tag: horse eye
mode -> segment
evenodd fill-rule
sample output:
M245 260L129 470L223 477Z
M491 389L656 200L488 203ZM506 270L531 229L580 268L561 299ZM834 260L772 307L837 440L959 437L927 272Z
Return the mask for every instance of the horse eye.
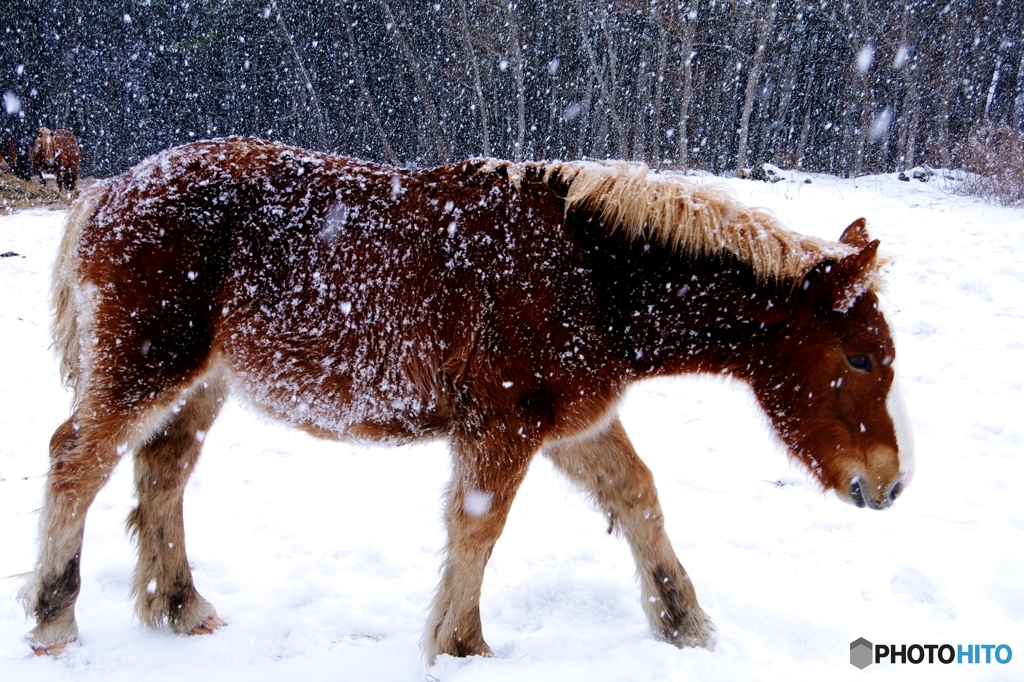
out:
M873 367L870 356L866 355L847 355L846 358L850 366L856 370L864 372L871 372Z

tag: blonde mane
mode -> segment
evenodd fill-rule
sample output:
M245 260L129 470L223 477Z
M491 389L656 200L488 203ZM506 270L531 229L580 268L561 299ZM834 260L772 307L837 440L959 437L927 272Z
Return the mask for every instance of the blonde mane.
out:
M855 247L800 234L787 229L768 211L744 206L725 183L699 184L678 174L652 172L645 164L630 164L624 161L525 163L490 161L482 170L504 169L512 183L518 186L524 177L539 176L548 185L554 181L569 186L565 201L565 212L584 210L592 213L603 222L634 237L658 242L692 257L714 257L728 254L751 266L758 277L764 279L799 279L824 260L837 260L858 252Z

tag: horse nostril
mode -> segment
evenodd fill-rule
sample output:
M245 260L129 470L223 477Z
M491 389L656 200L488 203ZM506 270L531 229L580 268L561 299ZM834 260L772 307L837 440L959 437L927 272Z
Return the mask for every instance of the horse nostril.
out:
M862 491L859 479L855 479L851 485L851 496L854 503L858 508L863 508L867 505Z
M897 482L893 487L890 492L889 497L889 502L895 501L902 491L903 487L902 482Z

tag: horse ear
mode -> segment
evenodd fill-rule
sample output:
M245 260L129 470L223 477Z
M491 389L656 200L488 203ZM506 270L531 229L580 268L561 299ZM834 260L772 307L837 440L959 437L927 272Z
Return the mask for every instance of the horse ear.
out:
M841 260L836 264L835 271L836 283L840 288L845 289L853 285L872 269L876 259L880 241L876 239L865 244L858 253L849 256Z
M880 244L879 240L872 240L856 254L851 255L839 261L834 268L834 280L832 286L832 309L845 313L869 287L871 280L871 276L876 267L877 252Z
M867 247L871 240L868 233L866 225L866 219L862 217L856 220L847 227L842 234L838 242L860 248Z
M832 309L842 312L847 311L867 289L871 279L871 274L876 267L877 252L880 245L879 240L872 240L864 245L858 252L841 259L837 262L827 261L818 265L810 271L803 281L801 287L809 296ZM866 235L866 231L861 227L862 232ZM851 228L859 224L855 222Z

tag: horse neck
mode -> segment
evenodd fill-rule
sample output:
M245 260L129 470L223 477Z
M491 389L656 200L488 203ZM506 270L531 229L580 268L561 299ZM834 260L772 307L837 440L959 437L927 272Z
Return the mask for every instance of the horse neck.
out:
M686 256L655 243L631 242L613 235L603 254L599 245L597 269L610 320L607 326L611 345L617 345L638 376L699 372L723 373L744 375L752 354L758 353L768 319L786 309L792 286L768 282L756 276L751 267L733 258Z

